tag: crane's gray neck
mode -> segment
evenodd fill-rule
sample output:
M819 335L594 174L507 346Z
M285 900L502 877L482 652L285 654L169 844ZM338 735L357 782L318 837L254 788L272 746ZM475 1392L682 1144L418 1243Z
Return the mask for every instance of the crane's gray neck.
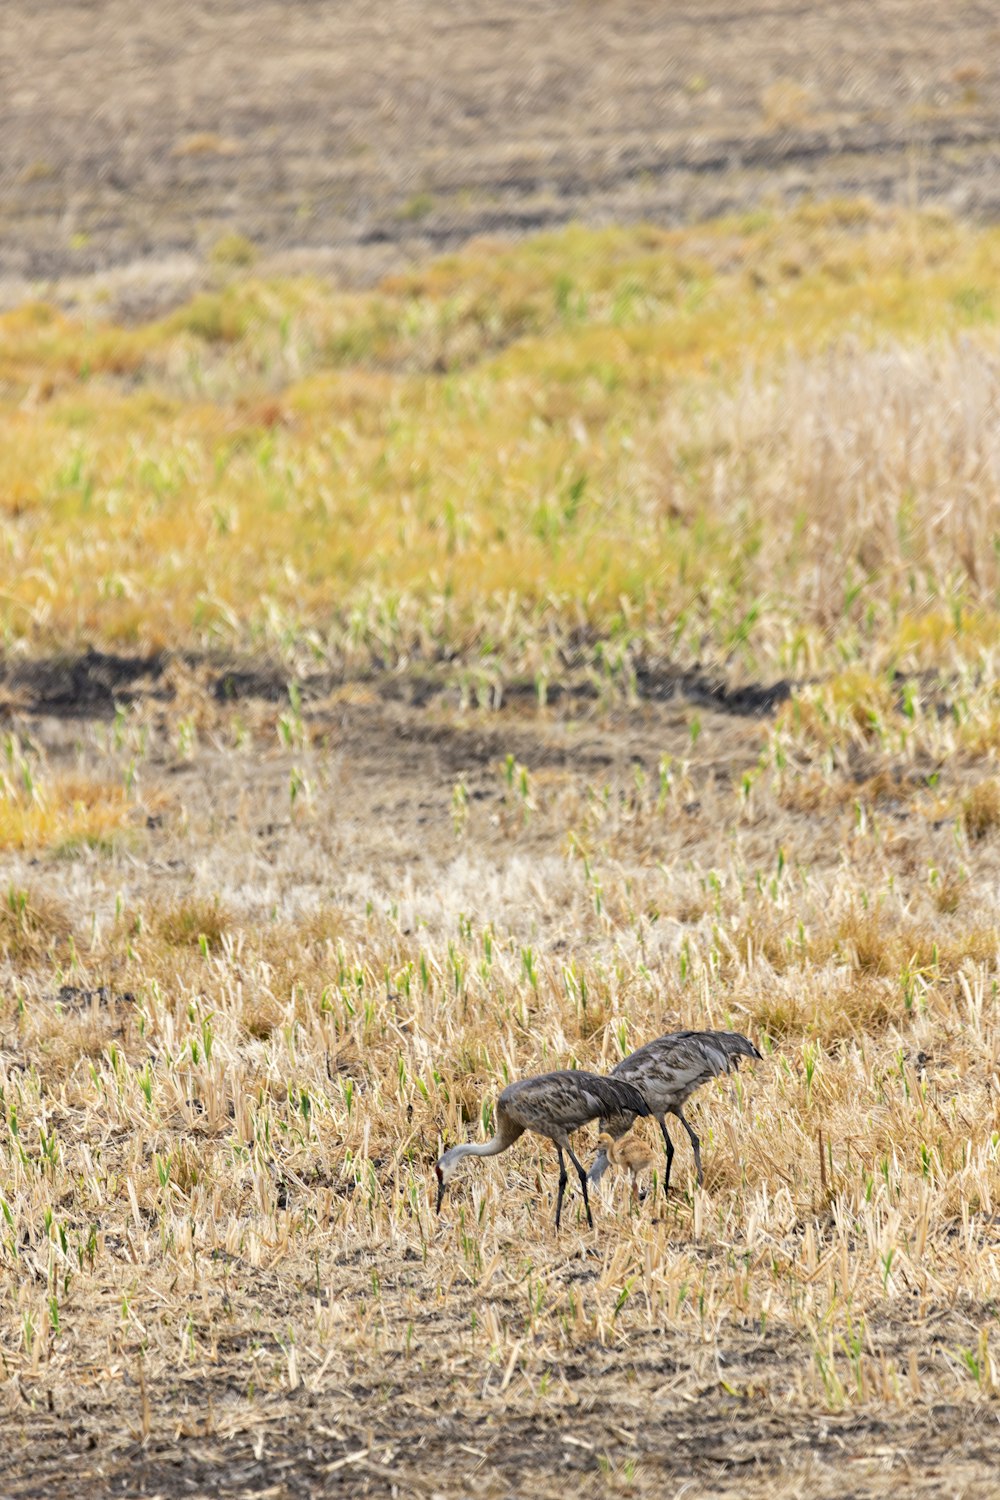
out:
M466 1156L486 1157L501 1153L509 1143L502 1134L497 1134L490 1141L481 1144L473 1143L461 1143L447 1150L440 1159L441 1171L447 1172Z
M444 1153L440 1159L439 1166L446 1177L450 1175L451 1170L463 1157L471 1155L481 1157L493 1156L506 1150L522 1135L525 1127L511 1119L501 1104L497 1111L495 1134L491 1140L481 1144L467 1142L456 1145Z

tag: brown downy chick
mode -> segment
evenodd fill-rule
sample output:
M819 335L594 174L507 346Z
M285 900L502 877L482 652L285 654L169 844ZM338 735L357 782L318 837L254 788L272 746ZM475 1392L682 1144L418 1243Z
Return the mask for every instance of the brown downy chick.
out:
M638 1195L639 1179L641 1175L649 1172L653 1163L653 1154L645 1143L630 1132L616 1140L605 1131L598 1136L597 1147L604 1151L610 1164L628 1172L631 1186L631 1196L634 1202Z

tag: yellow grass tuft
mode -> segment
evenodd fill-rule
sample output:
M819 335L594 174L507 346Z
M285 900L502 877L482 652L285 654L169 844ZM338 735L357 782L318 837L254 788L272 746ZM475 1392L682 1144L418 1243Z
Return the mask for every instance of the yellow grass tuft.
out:
M236 231L232 231L220 237L212 247L211 258L214 264L220 267L240 267L245 268L250 266L257 260L257 251L251 240Z
M48 897L34 893L10 884L0 898L0 950L5 958L20 960L36 958L51 948L60 946L72 933L72 925L68 915L60 903Z
M35 784L29 794L6 781L0 782L0 848L18 850L52 849L70 852L77 846L106 845L135 821L136 809L123 787L86 777L61 775Z
M157 931L169 944L180 947L191 946L196 947L203 943L215 948L224 933L232 927L232 920L220 904L219 898L189 897L176 902L157 913L155 925Z
M201 131L187 134L179 139L173 146L171 153L176 158L207 156L231 156L237 154L240 149L239 142L232 138L210 131Z
M979 840L985 837L1000 825L1000 778L990 777L973 786L962 801L962 812L965 829L970 838Z
M765 123L770 128L781 128L802 124L808 114L810 98L809 89L789 78L779 78L764 88L761 97L761 108Z

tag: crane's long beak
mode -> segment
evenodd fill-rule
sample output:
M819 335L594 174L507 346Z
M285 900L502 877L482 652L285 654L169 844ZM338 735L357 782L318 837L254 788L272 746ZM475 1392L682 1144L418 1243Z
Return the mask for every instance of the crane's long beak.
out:
M439 1181L438 1186L436 1213L440 1214L441 1209L446 1190L445 1182Z

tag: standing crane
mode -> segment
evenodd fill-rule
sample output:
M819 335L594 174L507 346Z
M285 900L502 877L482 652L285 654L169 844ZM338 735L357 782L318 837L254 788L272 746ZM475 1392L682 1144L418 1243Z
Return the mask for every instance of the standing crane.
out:
M652 1112L639 1091L627 1080L603 1077L580 1070L562 1070L532 1077L508 1085L498 1096L496 1108L496 1129L493 1138L484 1144L462 1143L444 1152L435 1165L438 1183L437 1210L439 1214L447 1186L458 1163L466 1156L493 1156L507 1150L527 1130L551 1139L557 1148L560 1171L555 1223L559 1229L564 1192L568 1177L564 1157L567 1152L580 1179L589 1227L593 1228L585 1170L569 1143L569 1134L598 1117L607 1121L615 1138L626 1132L637 1115L647 1116Z
M760 1060L761 1054L745 1036L737 1033L717 1031L679 1031L656 1039L623 1058L612 1071L608 1081L629 1082L640 1092L660 1126L666 1149L664 1192L668 1191L674 1150L666 1125L666 1114L672 1114L680 1121L692 1143L699 1187L704 1183L699 1138L684 1115L682 1106L691 1094L711 1078L736 1069L741 1055ZM590 1169L589 1181L598 1183L609 1165L608 1151L602 1147ZM602 1117L599 1128L616 1139L630 1128L621 1121L613 1122Z

